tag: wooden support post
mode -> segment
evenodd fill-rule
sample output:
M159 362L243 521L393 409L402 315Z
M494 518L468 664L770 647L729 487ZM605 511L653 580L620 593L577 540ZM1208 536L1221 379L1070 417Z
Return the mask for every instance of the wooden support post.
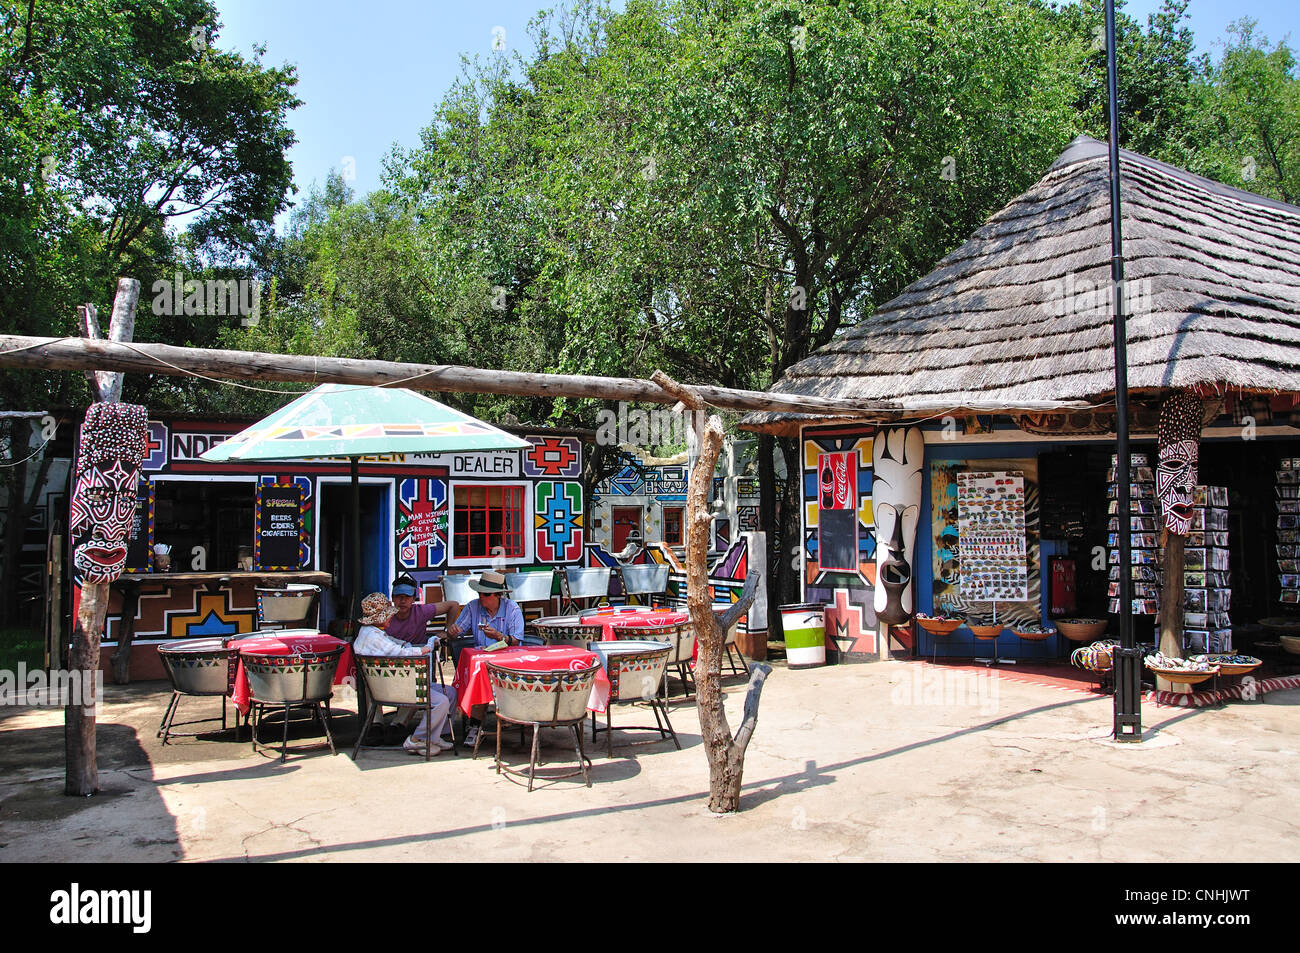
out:
M78 674L71 684L86 686L65 706L65 795L88 796L97 792L96 731L98 692L96 677L99 670L100 651L109 600L110 582L87 582L81 586L80 600L69 659L71 672ZM136 279L122 278L118 283L110 326L110 339L115 342L129 341L132 336L140 285ZM96 372L91 387L104 402L114 402L120 399L122 385L120 373ZM92 335L101 334L92 306L80 309L84 332ZM122 675L129 680L129 648Z
M140 587L138 583L130 582L122 585L122 606L117 640L118 648L110 658L115 684L130 684L130 662L134 633L134 625L139 605Z

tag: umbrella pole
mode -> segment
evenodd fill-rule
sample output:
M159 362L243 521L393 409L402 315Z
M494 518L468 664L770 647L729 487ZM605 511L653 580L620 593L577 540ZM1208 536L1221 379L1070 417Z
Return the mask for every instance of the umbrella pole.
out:
M350 626L355 626L360 616L361 590L361 526L359 472L359 457L350 457L352 512L351 555L352 573L350 591L350 605L349 620Z

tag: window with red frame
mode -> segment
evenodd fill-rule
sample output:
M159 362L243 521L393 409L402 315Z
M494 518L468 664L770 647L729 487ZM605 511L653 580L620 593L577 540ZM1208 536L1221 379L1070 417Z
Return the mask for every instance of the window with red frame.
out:
M670 546L679 546L684 544L683 535L684 507L663 507L663 542Z
M509 558L525 557L523 528L524 524L524 488L520 486L464 486L455 488L455 531L453 543L453 555L458 558L475 557L488 558L499 555Z

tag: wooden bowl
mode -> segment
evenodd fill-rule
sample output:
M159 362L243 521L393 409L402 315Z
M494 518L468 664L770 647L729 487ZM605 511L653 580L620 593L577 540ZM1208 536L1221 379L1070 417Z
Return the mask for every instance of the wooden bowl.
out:
M1061 620L1054 620L1054 624L1062 635L1072 641L1088 643L1095 641L1103 635L1108 625L1108 620L1097 620L1085 622L1072 622Z
M1253 671L1262 665L1262 661L1257 659L1251 664L1226 664L1217 660L1215 655L1210 655L1207 658L1210 663L1218 666L1220 674L1230 676L1243 675Z
M1294 636L1280 636L1279 640L1283 649L1289 653L1300 655L1300 637Z
M1021 639L1026 641L1039 642L1044 641L1056 635L1057 630L1051 630L1044 632L1025 632L1019 631L1013 628L1012 630L1015 635Z
M1002 624L980 625L973 625L968 625L969 630L976 639L987 640L996 639L1006 627Z
M958 619L940 620L917 616L916 621L925 631L937 636L945 636L949 635L958 628L965 624L964 620Z
M1192 672L1186 671L1154 668L1147 666L1152 673L1173 683L1193 685L1206 681L1218 673L1217 669L1207 672Z

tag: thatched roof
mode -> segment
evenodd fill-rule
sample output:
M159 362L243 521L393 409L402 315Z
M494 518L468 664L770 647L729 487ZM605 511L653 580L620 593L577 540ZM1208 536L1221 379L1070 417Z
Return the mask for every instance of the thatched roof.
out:
M790 368L771 390L806 395L897 400L913 408L1023 406L1035 401L1100 401L1115 390L1111 316L1109 175L1106 144L1085 136L1076 139L1035 186L1009 203L929 273L808 358ZM1120 152L1130 389L1200 386L1300 392L1300 209L1223 185L1134 153ZM745 428L786 431L804 417L787 414L750 414Z

